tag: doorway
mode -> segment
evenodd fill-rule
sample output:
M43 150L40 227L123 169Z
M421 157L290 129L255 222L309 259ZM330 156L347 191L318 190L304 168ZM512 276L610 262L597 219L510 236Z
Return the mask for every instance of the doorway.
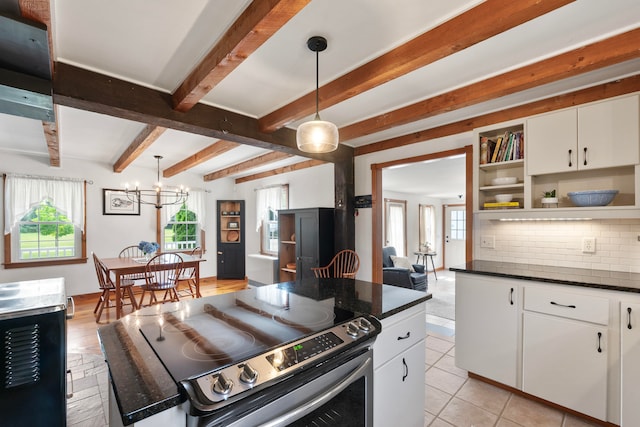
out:
M447 269L453 266L460 265L465 263L466 228L466 210L465 206L461 204L455 205L443 205L443 224L444 236L443 267Z
M372 173L372 275L372 281L382 284L382 250L384 235L383 227L384 221L383 184L382 180L383 170L387 168L445 158L454 156L465 155L465 187L464 208L466 212L472 213L472 193L472 146L466 147L419 156L371 165ZM472 222L473 215L469 214L464 217L466 239L464 241L464 260L469 262L472 258L473 243ZM445 248L442 246L436 250L443 252Z

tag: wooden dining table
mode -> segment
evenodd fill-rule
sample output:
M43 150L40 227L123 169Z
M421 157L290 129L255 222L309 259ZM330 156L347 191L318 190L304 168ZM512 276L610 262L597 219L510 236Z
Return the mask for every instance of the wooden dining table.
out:
M113 258L107 258L101 259L109 274L113 273L115 280L115 292L119 297L121 290L121 284L124 277L131 274L139 274L144 273L147 264L147 260L143 258L122 258L117 257ZM178 253L183 260L183 268L194 268L194 276L196 287L196 296L201 298L199 282L199 267L201 262L205 261L204 258L182 253ZM116 298L116 319L121 318L122 304L121 297ZM172 263L167 263L165 268L171 268L176 264Z

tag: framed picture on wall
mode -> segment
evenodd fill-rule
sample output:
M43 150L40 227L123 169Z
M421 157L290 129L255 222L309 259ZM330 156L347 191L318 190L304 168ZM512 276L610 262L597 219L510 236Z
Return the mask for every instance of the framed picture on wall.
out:
M140 215L140 204L139 200L136 202L130 200L125 191L116 189L103 189L103 215Z

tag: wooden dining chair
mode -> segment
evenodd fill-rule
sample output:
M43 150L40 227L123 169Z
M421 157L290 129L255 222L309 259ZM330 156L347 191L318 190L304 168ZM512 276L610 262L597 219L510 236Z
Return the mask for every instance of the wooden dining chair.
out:
M126 258L130 259L137 258L144 258L145 256L144 252L136 245L128 246L121 250L118 257L121 258ZM126 278L133 281L140 280L145 280L145 273L135 273L124 276Z
M95 253L92 253L99 286L102 292L96 305L93 313L96 314L96 324L100 320L103 310L111 307L111 303L112 293L114 298L121 298L121 306L131 305L134 311L138 309L138 307L132 288L134 281L127 279L122 279L120 287L120 295L116 295L115 291L116 289L115 285L112 280L106 267ZM127 298L130 302L126 302Z
M145 283L141 285L142 293L138 306L142 307L145 295L150 294L149 305L167 302L179 301L179 296L177 292L178 279L182 273L183 267L183 260L180 255L173 253L164 253L155 256L149 260L145 267ZM163 300L158 300L155 292L164 292Z
M177 292L180 297L186 297L190 296L193 298L198 298L198 287L196 281L195 271L195 267L184 267L182 272L178 279ZM189 253L189 255L194 256L200 256L201 249L199 246L192 249Z
M359 258L356 252L352 250L347 249L341 251L337 254L334 257L328 265L323 267L311 268L316 278L355 278L360 263Z

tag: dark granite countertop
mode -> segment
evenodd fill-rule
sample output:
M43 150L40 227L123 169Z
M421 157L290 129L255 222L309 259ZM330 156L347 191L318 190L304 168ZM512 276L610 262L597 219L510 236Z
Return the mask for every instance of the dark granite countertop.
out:
M558 284L636 293L640 293L640 274L624 272L550 266L531 264L488 261L477 260L459 266L451 267L450 271L517 279L539 281Z
M124 426L141 420L182 403L187 399L182 393L144 338L140 331L141 326L147 324L157 325L160 317L165 313L178 312L182 310L202 310L204 304L215 304L216 299L224 296L220 295L159 305L139 310L98 330L99 340L109 368L110 380L113 387ZM335 307L359 313L372 315L380 320L419 304L431 298L431 294L393 286L376 284L364 281L345 279L311 279L300 282L288 282L266 286L286 290L297 295L323 302L333 297ZM238 293L255 293L257 288L252 288Z

